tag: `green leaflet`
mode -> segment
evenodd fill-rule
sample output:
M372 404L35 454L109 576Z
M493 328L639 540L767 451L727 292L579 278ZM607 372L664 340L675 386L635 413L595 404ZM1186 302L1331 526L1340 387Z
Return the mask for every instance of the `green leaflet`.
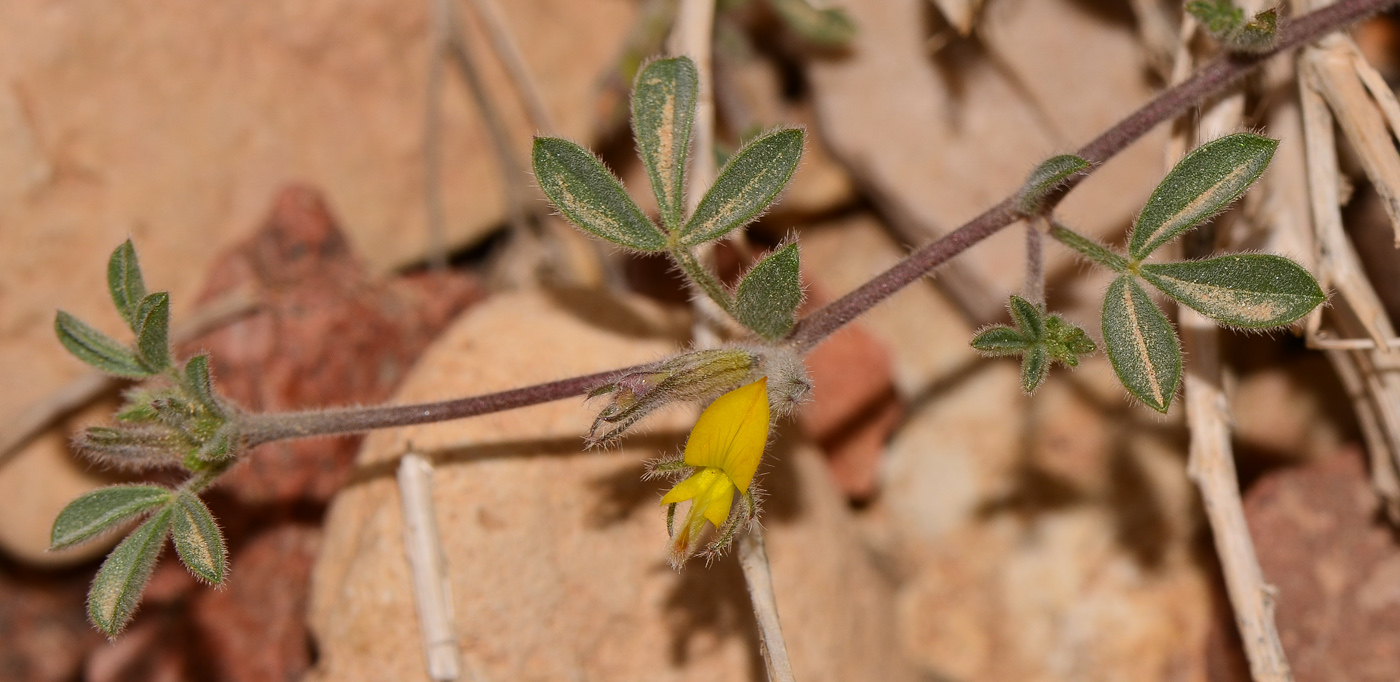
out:
M58 311L55 321L55 331L62 345L73 355L87 364L107 373L132 378L145 378L154 373L140 362L130 349L63 311Z
M116 308L132 329L136 331L137 325L136 314L139 304L147 295L133 243L128 239L113 251L108 261L108 278L109 290Z
M195 398L211 413L217 415L222 413L222 409L213 391L211 377L208 364L209 357L206 353L194 357L187 361L185 372L186 381Z
M1184 157L1158 186L1135 222L1130 236L1128 252L1135 261L1142 261L1157 248L1222 211L1252 184L1266 168L1278 144L1276 140L1248 133L1236 133L1202 145Z
M662 221L667 230L673 232L680 229L684 215L684 181L692 125L697 102L698 76L694 63L687 57L651 61L638 73L631 98L632 126L639 150L659 206Z
M203 462L213 462L226 459L236 454L236 448L238 441L238 434L235 428L234 422L227 422L222 425L200 445L195 454L197 460Z
M1008 308L1011 318L1015 326L1029 339L1040 340L1044 338L1044 324L1042 318L1043 314L1040 308L1020 297L1014 295L1009 298Z
M1185 11L1195 17L1208 32L1217 37L1222 37L1240 28L1244 22L1244 14L1242 10L1234 6L1231 0L1193 0L1185 5Z
M651 222L625 192L620 183L593 154L573 142L557 138L536 137L532 153L533 169L540 188L560 212L578 227L610 242L641 251L656 252L665 249L667 239Z
M1022 355L1022 388L1029 396L1047 376L1052 364L1057 361L1068 367L1078 366L1078 355L1093 353L1097 349L1082 329L1065 321L1058 315L1046 315L1043 308L1014 295L1009 299L1008 308L1015 327L996 325L986 328L977 334L971 345L983 354L991 356Z
M151 485L117 485L97 489L83 495L69 503L59 514L52 527L50 550L58 550L84 542L136 516L169 502L172 493L168 489Z
M1087 169L1091 165L1084 159L1073 154L1056 155L1043 162L1033 170L1019 192L1017 201L1021 212L1028 215L1038 213L1045 198L1050 192L1072 176Z
M743 324L765 339L774 340L782 338L794 325L794 314L802 299L798 245L791 243L771 253L752 268L739 285L735 296L734 315Z
M1046 348L1042 345L1033 348L1024 354L1021 369L1021 383L1023 391L1028 395L1032 393L1044 379L1048 373L1051 362Z
M1102 313L1102 333L1107 352L1116 373L1127 390L1141 401L1159 412L1166 413L1180 383L1182 358L1179 342L1168 319L1130 274L1117 277L1107 290Z
M93 581L88 596L88 615L95 626L110 637L115 637L129 621L136 607L169 531L172 513L168 505L142 524L122 541L107 557Z
M172 509L172 535L177 552L191 573L205 582L217 585L222 583L226 574L226 548L220 529L205 504L196 495L183 490L177 496Z
M167 292L157 292L144 297L137 308L135 322L137 356L141 362L153 372L159 372L170 366L172 362L168 336L170 314L169 305L169 296Z
M1197 261L1141 265L1141 276L1179 302L1225 325L1258 329L1282 326L1299 319L1325 300L1325 295L1313 277L1301 266L1283 257L1265 254L1235 254Z
M997 356L1021 354L1036 345L1035 340L1028 338L1020 332L1011 327L1003 325L990 326L976 335L971 343L973 348L985 354Z
M790 180L801 157L805 133L799 129L780 129L754 140L732 155L680 233L683 247L693 247L722 237L726 234L749 223L765 211Z
M857 29L853 21L841 9L828 7L821 9L814 7L806 0L768 0L768 3L788 27L808 41L820 47L839 47L848 44L855 35Z

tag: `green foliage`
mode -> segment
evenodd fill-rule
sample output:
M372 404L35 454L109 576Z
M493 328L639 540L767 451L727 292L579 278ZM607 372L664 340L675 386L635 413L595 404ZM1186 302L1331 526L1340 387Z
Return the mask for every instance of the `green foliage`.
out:
M1194 16L1209 33L1216 36L1224 36L1240 28L1244 22L1244 12L1235 6L1231 0L1194 0L1186 4L1186 12Z
M806 0L767 0L770 6L789 28L809 42L820 47L839 47L847 45L855 36L857 28L854 22L840 8L815 8Z
M1177 301L1225 325L1256 329L1265 329L1288 324L1302 317L1326 299L1325 295L1315 280L1304 268L1285 258L1263 254L1235 254L1205 260L1159 264L1145 264L1140 267L1143 278Z
M561 213L582 229L614 243L642 251L666 253L699 291L761 338L774 342L794 327L793 315L801 297L796 246L780 249L756 266L733 293L703 265L691 250L724 237L761 216L788 184L802 156L805 134L801 129L778 129L751 140L730 157L689 218L683 216L687 161L698 90L696 68L687 57L650 61L638 75L632 97L632 128L659 207L664 231L657 228L628 197L617 179L589 152L575 143L555 138L536 138L532 160L538 184ZM697 150L706 155L715 150Z
M669 232L680 230L684 211L684 181L693 120L696 107L699 77L693 62L684 58L658 60L648 63L638 74L632 95L631 106L634 136L658 203L663 224Z
M145 378L155 373L139 360L130 349L63 311L58 311L55 321L55 331L62 345L73 355L94 368L110 374L132 378Z
M133 243L129 239L111 253L108 264L108 281L110 294L118 311L127 322L133 331L137 331L138 325L136 314L139 305L147 294Z
M990 356L1020 355L1022 359L1022 389L1028 396L1041 384L1054 361L1069 367L1078 366L1078 356L1093 353L1097 348L1083 330L1055 315L1046 315L1043 308L1013 295L1007 304L1014 326L996 325L983 329L973 340L971 345L980 352Z
M801 157L805 133L799 129L779 129L754 140L732 155L681 231L681 245L692 247L718 239L756 219L768 208L791 179Z
M1045 198L1055 189L1073 176L1089 168L1089 162L1078 156L1069 153L1052 157L1039 165L1028 177L1018 194L1017 202L1021 212L1028 215L1039 213Z
M169 305L169 296L167 292L157 292L148 295L142 299L137 309L135 319L136 344L137 354L141 362L153 372L159 372L169 367L172 361L168 335L170 314Z
M540 188L565 217L579 227L612 243L645 252L660 252L666 247L666 239L625 192L620 183L594 155L575 143L557 138L540 137L535 139L532 156L534 172Z
M734 316L742 323L760 336L770 341L782 338L793 327L795 312L803 297L800 281L800 266L798 249L796 243L791 243L774 251L752 268L739 284L735 297Z
M50 549L57 550L79 544L113 528L137 516L168 503L171 497L171 491L162 487L150 485L117 485L98 489L85 494L69 503L59 514L52 527Z
M1242 132L1203 145L1184 157L1158 186L1134 224L1126 258L1058 224L1052 227L1051 235L1083 256L1120 274L1108 291L1104 304L1103 332L1108 354L1121 381L1133 395L1155 409L1166 412L1179 382L1182 361L1179 342L1165 316L1141 287L1139 277L1177 301L1227 326L1255 329L1275 328L1298 320L1326 299L1315 279L1302 267L1283 257L1259 254L1236 254L1197 261L1166 263L1143 263L1156 249L1224 210L1262 174L1277 146L1277 141Z
M1182 356L1178 340L1168 319L1131 275L1122 275L1111 284L1105 297L1102 312L1102 333L1107 354L1117 375L1127 390L1145 404L1165 414L1181 382Z
M167 505L138 527L111 552L99 570L89 591L87 608L90 620L106 635L113 638L124 628L132 616L169 532L173 510Z
M222 583L226 575L226 549L222 534L210 511L197 496L187 491L176 494L175 503L171 505L172 517L172 535L177 552L183 562L193 575L207 583L217 585Z
M186 385L191 393L206 410L213 414L220 414L223 410L214 393L208 362L210 357L206 354L200 354L188 360L184 372Z
M1272 47L1277 36L1277 10L1273 8L1266 9L1246 22L1243 10L1234 6L1231 0L1194 0L1186 4L1186 11L1198 19L1206 30L1232 50L1246 52L1260 52Z
M1246 191L1266 168L1278 144L1276 140L1248 133L1236 133L1202 145L1184 157L1158 186L1135 222L1129 241L1128 252L1133 259L1140 261L1146 258L1157 248L1221 212Z

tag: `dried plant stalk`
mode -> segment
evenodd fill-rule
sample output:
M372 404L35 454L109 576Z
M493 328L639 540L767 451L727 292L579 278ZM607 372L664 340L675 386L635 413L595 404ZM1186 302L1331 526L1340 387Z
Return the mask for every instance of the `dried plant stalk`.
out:
M430 462L419 454L409 452L402 457L397 473L403 519L405 552L412 576L414 601L419 617L420 635L429 677L436 682L453 682L459 678L461 669L461 653L455 631L450 583L445 557L438 533L432 497L432 467Z
M1244 515L1231 444L1228 400L1222 388L1218 328L1214 321L1184 306L1177 306L1183 350L1192 360L1184 381L1186 414L1190 435L1188 474L1200 491L1238 629L1254 682L1291 682L1292 676L1274 620L1273 588L1265 583ZM1201 117L1199 131L1177 126L1167 160L1169 166L1197 141L1197 134L1212 135L1237 129L1244 119L1244 93L1236 90L1207 107ZM1187 74L1193 61L1190 43L1199 26L1189 17L1183 26L1174 74ZM1185 255L1198 258L1211 252L1215 225L1202 228L1207 245Z

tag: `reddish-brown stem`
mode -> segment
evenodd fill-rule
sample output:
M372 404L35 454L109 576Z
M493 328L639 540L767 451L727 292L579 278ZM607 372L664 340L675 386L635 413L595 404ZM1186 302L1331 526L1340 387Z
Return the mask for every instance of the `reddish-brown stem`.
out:
M1175 118L1252 71L1263 60L1301 45L1395 4L1398 0L1342 0L1281 25L1275 46L1261 53L1225 55L1206 64L1189 79L1165 91L1076 152L1093 165L1087 172L1071 178L1060 192L1045 201L1047 212L1087 175L1158 124ZM428 404L365 408L350 408L317 412L257 414L245 417L243 434L251 446L279 439L355 432L448 420L517 408L581 395L609 378L635 368L626 368L486 395ZM949 234L917 250L907 258L865 284L800 321L787 341L800 352L808 352L832 333L898 291L959 254L1022 218L1014 194Z
M619 375L640 369L641 365L482 395L431 403L363 408L338 408L316 411L252 414L241 417L241 433L245 444L250 447L277 440L359 432L451 420L513 409L581 395Z

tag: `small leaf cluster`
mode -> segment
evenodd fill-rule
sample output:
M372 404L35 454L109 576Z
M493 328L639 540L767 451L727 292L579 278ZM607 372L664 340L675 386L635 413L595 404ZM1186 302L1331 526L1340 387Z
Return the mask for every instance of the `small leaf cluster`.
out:
M1033 393L1046 376L1051 365L1056 361L1070 368L1077 366L1079 356L1094 353L1096 345L1081 328L1066 321L1058 315L1047 315L1043 306L1035 305L1018 296L1012 295L1008 307L1014 326L995 325L978 332L971 345L980 352L993 356L1020 355L1022 359L1021 379L1023 391L1028 395Z
M1235 6L1231 0L1193 0L1186 5L1186 11L1197 19L1209 33L1231 50L1242 52L1261 52L1273 47L1277 34L1278 12L1276 8L1265 9L1246 21L1243 10Z
M762 216L790 180L801 157L805 135L801 129L780 128L758 136L733 153L690 215L685 215L686 172L699 87L697 70L690 58L656 59L640 69L631 97L632 126L638 149L660 211L660 226L647 217L595 155L572 141L549 137L536 137L531 160L539 186L562 215L585 231L626 249L669 256L701 292L759 337L771 341L780 339L792 328L802 296L799 274L799 255L795 242L780 246L757 263L732 291L701 265L692 250L722 238Z
M151 485L119 485L99 489L83 495L68 505L55 520L51 536L51 549L60 549L76 545L141 517L147 517L109 555L99 570L89 590L87 608L90 621L108 636L115 636L131 619L167 537L172 537L178 556L194 576L209 584L220 585L227 575L227 553L221 531L204 502L190 488L172 489Z
M128 240L114 251L108 262L108 284L113 303L136 337L131 345L122 344L66 312L58 311L54 327L61 343L75 356L103 372L129 378L157 380L152 385L131 390L117 415L118 427L90 427L74 441L79 449L98 460L126 467L181 465L192 475L178 490L152 485L120 485L97 489L71 502L58 516L51 531L51 550L77 545L142 517L147 517L107 557L93 582L88 597L88 615L96 627L114 637L130 619L167 537L172 537L180 558L196 577L211 584L221 584L226 576L226 551L221 531L197 493L229 467L239 446L237 411L214 392L207 354L196 356L179 367L172 357L169 339L170 316L168 292L147 293L133 244Z
M1325 300L1325 295L1314 278L1301 266L1287 258L1266 254L1232 254L1195 261L1144 263L1159 248L1220 213L1247 190L1265 170L1279 142L1251 133L1236 133L1202 145L1183 158L1160 183L1133 224L1125 256L1057 224L1050 234L1089 260L1119 273L1106 292L1102 313L1102 338L1115 371L1129 392L1155 410L1166 412L1179 386L1182 367L1181 345L1168 319L1142 286L1145 281L1185 306L1232 328L1269 329L1293 323Z

